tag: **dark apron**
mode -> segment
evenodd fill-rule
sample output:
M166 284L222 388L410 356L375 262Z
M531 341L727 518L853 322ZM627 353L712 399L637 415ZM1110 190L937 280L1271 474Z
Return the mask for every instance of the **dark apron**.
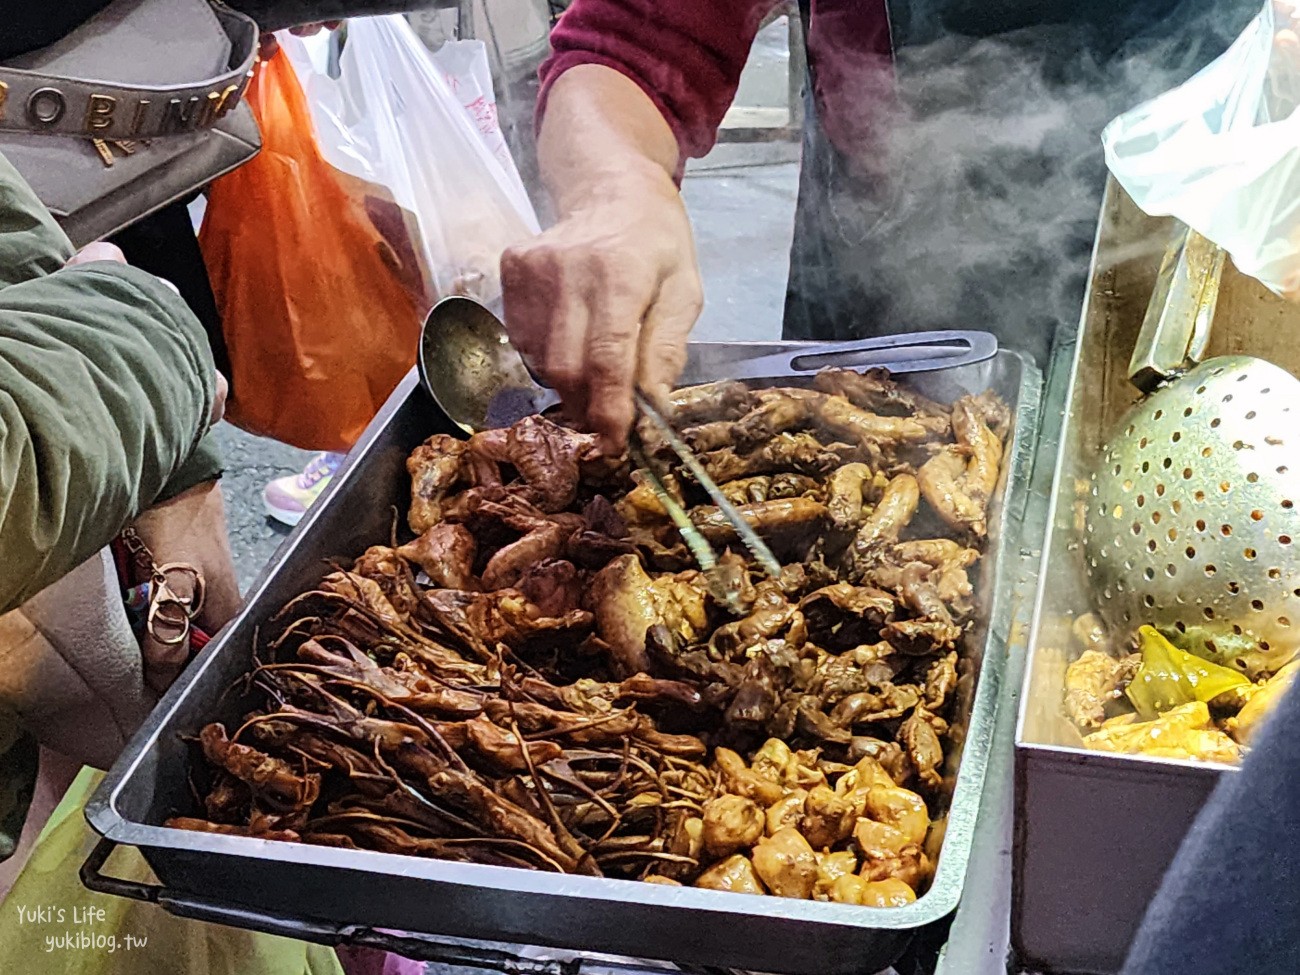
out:
M809 63L802 164L784 324L787 339L833 340L934 328L981 328L1044 364L1058 326L1077 320L1105 177L1098 134L1109 118L1191 75L1225 48L1258 10L1258 0L1096 0L1067 7L1019 0L901 0L890 7L900 117L881 120L877 149L844 151L827 133L827 92L816 85L827 62L815 20L866 0L800 0ZM845 80L843 44L834 44L834 77ZM1143 64L1138 78L1125 64ZM869 96L855 102L869 112Z

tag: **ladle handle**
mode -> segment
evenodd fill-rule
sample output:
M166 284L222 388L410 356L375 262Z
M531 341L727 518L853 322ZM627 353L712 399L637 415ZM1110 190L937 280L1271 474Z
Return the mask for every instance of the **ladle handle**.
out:
M1141 390L1148 393L1196 365L1204 356L1210 337L1226 255L1222 249L1186 226L1179 223L1161 264L1156 284L1139 333L1129 365L1130 380Z

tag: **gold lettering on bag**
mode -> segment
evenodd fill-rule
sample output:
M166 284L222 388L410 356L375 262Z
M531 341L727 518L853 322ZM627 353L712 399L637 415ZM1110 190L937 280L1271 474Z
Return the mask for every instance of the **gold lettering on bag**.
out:
M114 148L127 156L133 155L137 150L138 144L130 140L118 140L108 141L101 138L92 138L91 143L99 155L105 167L111 167L115 164Z
M26 112L29 122L34 126L53 126L61 120L66 111L66 99L62 92L53 87L43 87L32 92L26 101Z
M114 164L114 158L111 150L108 144L102 139L98 138L93 138L92 144L98 153L105 167L112 167Z
M231 85L223 91L208 93L205 108L200 124L206 126L213 124L225 116L235 104L232 100L239 90L239 85Z
M200 112L200 99L197 95L186 99L173 98L169 100L165 112L162 125L162 132L178 132L195 127L199 120Z
M7 83L0 82L0 121L4 121L9 87Z
M130 131L130 135L138 134L142 126L149 107L151 104L151 99L139 99L132 120Z
M111 96L100 94L90 94L84 124L88 133L105 129L111 126L118 99Z

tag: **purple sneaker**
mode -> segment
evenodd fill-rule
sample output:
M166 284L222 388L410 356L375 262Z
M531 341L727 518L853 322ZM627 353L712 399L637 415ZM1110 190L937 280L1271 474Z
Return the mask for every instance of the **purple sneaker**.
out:
M314 456L301 473L279 478L267 485L262 494L266 512L269 517L288 526L296 526L307 510L322 493L345 458L345 454L326 452Z

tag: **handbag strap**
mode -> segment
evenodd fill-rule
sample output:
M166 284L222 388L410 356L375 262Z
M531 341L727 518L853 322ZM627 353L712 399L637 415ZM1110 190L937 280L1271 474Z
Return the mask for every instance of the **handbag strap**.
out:
M142 140L210 128L237 106L250 80L258 49L259 29L252 19L223 5L214 5L211 10L231 41L231 69L201 82L168 86L123 85L109 82L63 77L0 65L0 131L76 136L112 140Z

